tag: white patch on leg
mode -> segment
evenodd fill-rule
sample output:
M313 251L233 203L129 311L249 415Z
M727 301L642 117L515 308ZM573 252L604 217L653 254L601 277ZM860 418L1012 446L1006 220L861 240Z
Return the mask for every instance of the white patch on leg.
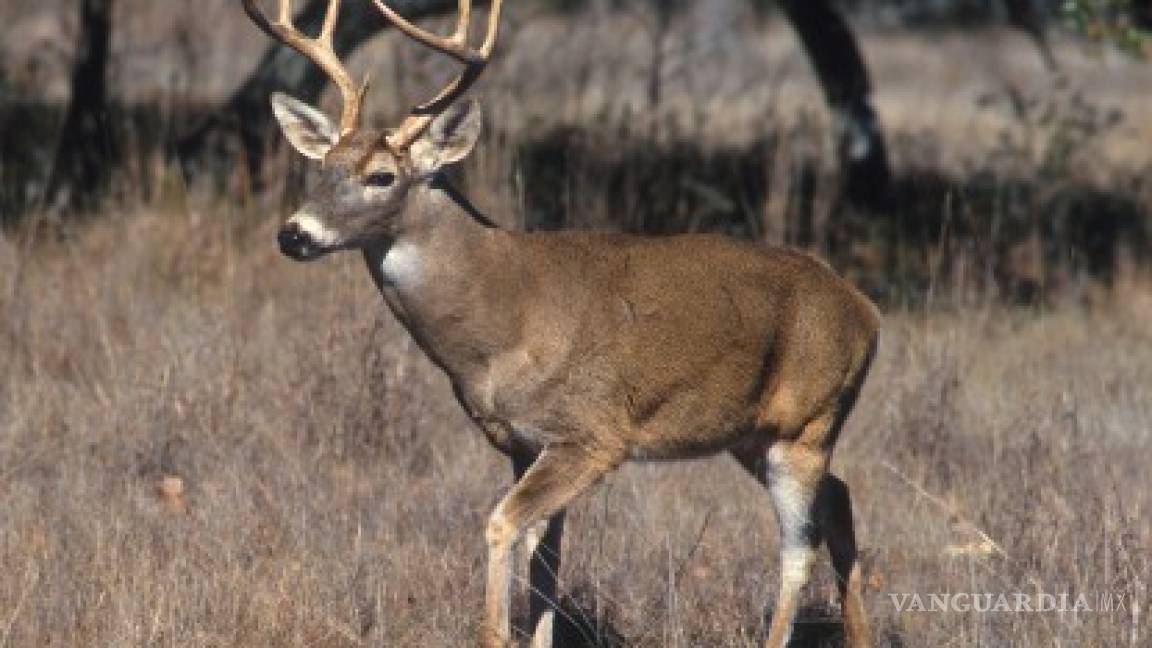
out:
M786 472L786 464L775 445L768 452L768 466L766 478L770 492L782 529L799 531L806 523L811 521L812 494L807 492L797 480Z
M795 480L785 475L772 475L769 479L769 489L782 527L790 529L802 527L810 518L811 501L807 494Z
M502 511L502 505L498 505L490 517L485 532L485 538L488 549L488 567L486 589L486 599L489 628L502 645L506 645L510 637L510 607L511 555L512 543L515 539L515 531L509 524Z
M417 246L398 240L388 251L381 263L381 270L384 277L391 283L398 286L411 287L418 284L423 274L423 256Z
M544 519L530 526L524 533L523 547L526 558L530 560L542 541L548 529L548 520Z
M777 513L781 534L782 547L781 556L781 568L782 578L785 583L802 585L807 581L814 553L806 536L807 528L812 522L810 514L811 502L807 495L795 481L785 476L779 476L771 482L770 489Z
M555 616L555 610L549 609L542 614L535 629L531 643L531 648L552 648L553 644Z
M335 231L325 226L318 218L311 214L302 212L297 212L288 220L288 224L295 224L301 231L309 236L316 244L327 247L333 246L339 243L340 235Z
M809 577L815 551L806 546L786 547L781 551L781 577L783 582L799 587L807 583Z
M782 578L785 584L802 584L807 581L814 553L807 536L810 525L815 523L812 512L814 494L784 470L785 464L774 446L769 451L769 468L768 479L769 489L777 515L782 537L781 566Z

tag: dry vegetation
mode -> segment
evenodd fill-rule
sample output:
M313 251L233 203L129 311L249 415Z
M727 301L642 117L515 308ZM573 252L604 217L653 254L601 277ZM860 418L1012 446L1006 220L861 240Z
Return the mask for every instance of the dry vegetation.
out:
M483 520L508 480L508 469L453 406L447 385L384 310L354 255L302 266L276 257L267 222L252 227L226 208L211 217L146 210L105 219L62 241L11 239L0 245L0 499L0 643L26 645L467 645L482 588ZM896 614L887 592L1119 592L1146 603L1152 528L1152 496L1146 465L1151 436L1152 299L1146 289L1125 287L1110 307L1086 311L1070 307L1044 315L995 307L936 314L890 313L882 352L835 462L855 490L869 576L871 608L891 645L1144 645L1148 618L1135 614ZM774 525L766 496L727 458L682 465L630 466L582 501L573 515L564 583L580 604L568 611L640 646L753 646L775 587ZM816 615L830 600L832 585L826 564L810 594Z
M283 197L187 192L159 157L143 159L128 173L155 174L147 201L127 190L98 218L67 227L30 222L0 238L0 646L470 646L483 589L483 522L510 479L510 470L456 408L446 383L388 314L354 254L302 266L279 257L272 240ZM926 309L888 306L880 355L833 463L854 490L872 611L885 646L1145 646L1151 641L1148 583L1152 582L1152 479L1146 469L1152 435L1152 289L1128 270L1089 301L1058 296L1042 309L1008 307L954 273ZM756 646L776 587L776 535L768 498L724 457L687 464L629 466L579 502L570 520L562 579L573 636L592 646ZM488 81L490 133L466 171L474 202L508 226L523 222L524 189L515 173L519 133L635 116L644 44L584 22L562 37L563 23L520 16L525 28L515 50ZM977 95L1011 86L1026 94L1048 92L1027 44L994 33L983 40L870 33L865 39L897 165L926 159L952 170L999 168L987 161L1005 129L1024 129L1019 120L974 107ZM752 137L774 113L799 124L797 143L819 149L823 118L804 63L785 32L745 25L723 51L698 46L708 35L688 21L673 36L687 55L670 70L666 125L712 142ZM1084 141L1058 179L1037 172L1047 138L1018 145L1013 162L1048 192L1076 177L1090 183L1114 182L1147 165L1147 69L1108 58L1098 68L1073 50L1064 50L1072 85L1128 114L1109 141ZM888 595L913 592L1118 593L1127 609L1114 614L898 613ZM822 562L799 637L816 642L836 635L831 570ZM238 68L206 62L168 89L227 88ZM585 193L565 198L586 209L581 224L613 224L620 197ZM557 67L583 51L604 60L581 75L558 76ZM593 187L595 179L576 167L571 187ZM1144 180L1131 194L1146 207L1152 191ZM396 57L396 44L382 38L375 53ZM378 94L395 82L386 69L377 78ZM148 52L144 44L120 43L121 52ZM380 94L385 115L401 104ZM240 38L227 27L214 37Z

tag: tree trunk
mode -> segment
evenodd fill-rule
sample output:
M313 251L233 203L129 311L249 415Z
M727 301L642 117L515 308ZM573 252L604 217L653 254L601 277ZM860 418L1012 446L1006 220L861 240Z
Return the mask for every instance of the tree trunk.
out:
M844 183L844 197L849 203L875 208L885 206L890 180L890 171L884 137L869 99L871 88L869 75L855 38L843 17L825 0L780 0L781 7L796 31L811 62L824 92L825 98L836 119L838 132L838 155Z
M107 188L110 171L115 161L114 139L109 131L107 116L107 95L106 76L110 39L112 0L81 0L78 39L71 77L71 97L59 137L46 192L46 204L51 207L71 211L91 209Z
M1043 8L1037 4L1037 0L1004 0L1004 4L1010 25L1024 32L1033 40L1047 69L1052 72L1059 72L1058 63L1048 42L1046 30L1046 18Z
M277 135L268 99L271 93L277 91L285 92L308 103L316 103L329 80L323 72L307 58L286 46L276 43L267 50L254 71L219 109L178 142L177 153L187 172L220 163L220 150L213 148L213 135L222 130L235 133L241 142L249 176L254 184L254 189L259 190L261 165L269 145ZM333 38L335 50L342 59L386 27L386 22L372 3L364 0L344 4ZM458 0L388 0L388 4L404 17L410 19L444 15L456 9ZM315 34L319 29L328 0L310 0L295 17L295 24L306 33ZM265 38L253 25L252 32L254 38Z

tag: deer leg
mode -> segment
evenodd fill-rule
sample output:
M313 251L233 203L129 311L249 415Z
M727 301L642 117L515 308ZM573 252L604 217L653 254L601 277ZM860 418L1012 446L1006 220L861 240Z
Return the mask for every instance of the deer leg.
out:
M561 558L561 544L565 514L561 511L550 516L541 534L538 530L537 541L534 548L530 548L529 569L529 610L530 628L533 633L531 648L552 648L555 636L555 619L559 603L557 582Z
M490 516L486 531L488 550L488 567L486 597L486 616L482 639L485 648L505 648L510 640L509 606L511 553L516 541L529 526L562 511L570 501L597 481L620 462L591 453L585 448L572 445L553 445L545 448L497 506Z
M815 549L822 540L827 542L841 598L847 644L851 648L871 647L871 632L863 604L861 568L859 562L848 487L842 480L826 472L827 453L795 443L779 443L766 452L760 447L733 449L732 454L745 470L770 491L776 511L782 536L782 582L780 596L773 617L767 646L776 647L786 645L798 603L798 591L807 580ZM819 420L810 425L820 425Z
M844 620L846 643L852 648L865 648L872 645L870 628L863 604L862 583L862 572L858 557L849 490L847 484L829 473L823 480L817 505L823 534L826 539L832 563L836 573Z
M558 576L561 559L561 546L565 513L561 511L528 527L523 544L529 566L529 621L528 630L532 637L531 648L551 648L554 642L556 609L558 605ZM538 456L534 454L513 457L513 467L516 479L520 480Z
M781 541L780 555L781 583L776 605L770 624L766 648L783 648L790 638L794 619L799 606L801 590L808 582L817 547L821 539L819 526L815 523L816 500L826 465L826 453L792 442L779 442L768 449L766 482L777 517Z
M817 500L827 463L827 452L818 447L812 447L802 441L777 441L767 448L761 447L733 449L732 454L770 493L780 529L781 541L781 585L770 624L766 648L783 648L790 638L793 621L799 606L801 589L808 582L815 551L822 539L821 530L816 522ZM809 427L828 424L821 418L809 424L799 438L806 440L812 439Z

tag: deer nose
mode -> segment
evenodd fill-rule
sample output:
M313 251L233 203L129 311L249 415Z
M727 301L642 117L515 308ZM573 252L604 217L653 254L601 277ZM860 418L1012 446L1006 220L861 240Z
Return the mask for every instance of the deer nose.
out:
M285 224L278 234L277 238L280 249L283 254L293 259L300 260L308 258L315 249L310 236L295 223L291 222Z

